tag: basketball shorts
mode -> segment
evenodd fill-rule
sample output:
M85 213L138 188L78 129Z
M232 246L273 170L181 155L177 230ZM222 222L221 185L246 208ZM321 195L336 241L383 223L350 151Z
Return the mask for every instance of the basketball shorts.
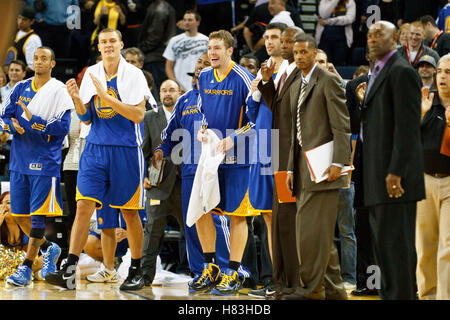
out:
M145 165L143 153L141 147L130 147L98 145L87 142L81 156L77 178L77 185L76 200L87 199L96 202L97 209L101 209L105 201L111 208L134 210L144 209L145 205L143 184Z
M126 254L127 250L129 247L128 241L127 239L123 239L123 240L117 243L115 253L115 257L122 257ZM89 230L89 235L95 236L97 239L101 240L101 234L99 234L91 230L90 232Z
M224 167L219 167L218 171L220 194L221 199L219 205L211 211L214 212L212 213L247 217L245 216L254 216L259 215L259 212L249 212L248 208L249 206L248 186L249 182L249 166L245 166L241 167L234 167L230 168Z
M272 211L273 192L274 184L274 179L272 174L264 174L267 173L271 173L270 165L264 165L259 162L250 166L249 181L248 193L249 197L249 206L248 210L252 212L265 213L271 213Z
M10 179L10 187L11 211L13 216L20 216L41 215L51 217L58 216L62 216L63 212L62 207L62 197L59 177L55 177L34 175L25 175L11 170Z
M106 229L121 228L126 229L126 223L120 210L121 209L114 208L106 205L101 209L96 209L97 227L99 229ZM138 213L143 226L144 226L147 219L146 210L142 209L137 211Z

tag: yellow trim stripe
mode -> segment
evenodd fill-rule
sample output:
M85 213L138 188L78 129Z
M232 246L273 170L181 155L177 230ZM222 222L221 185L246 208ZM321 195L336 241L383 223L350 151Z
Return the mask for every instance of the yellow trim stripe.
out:
M39 88L38 90L35 86L35 80L34 77L31 83L32 90L35 92L37 92L41 89Z
M217 82L222 82L228 75L232 69L235 63L233 60L229 68L223 77L224 78L219 79L218 74L217 76L217 71L218 70L214 69L214 75Z
M134 207L120 206L108 205L112 208L122 209L127 210L141 210L146 208L144 207Z
M55 216L59 216L63 214L63 212L56 199L56 197L53 189L52 187L46 199L42 205L39 209L29 214L32 215L36 215ZM52 201L54 206L53 211L51 207ZM52 198L53 195L53 200Z
M126 209L132 210L137 209L143 209L140 205L140 197L141 191L140 193L141 188L141 184L139 184L137 189L135 193L131 199L125 204L121 206L113 205L111 205L109 206L113 208Z
M83 196L79 191L77 186L76 188L76 201L81 200L90 200L95 202L101 206L97 207L99 206L96 206L96 209L101 209L103 206L102 202L99 200L94 198L88 197Z

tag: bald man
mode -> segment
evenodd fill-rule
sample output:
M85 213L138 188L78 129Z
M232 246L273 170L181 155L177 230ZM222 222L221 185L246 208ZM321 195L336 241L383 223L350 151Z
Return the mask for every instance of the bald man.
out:
M367 86L361 112L362 129L360 135L363 145L363 177L364 203L369 209L369 219L376 265L372 282L368 284L369 289L377 287L381 298L391 300L400 299L405 300L416 299L416 280L415 276L416 258L414 235L415 231L416 203L425 198L423 154L420 131L421 107L421 81L414 69L396 50L397 37L395 25L385 21L379 21L371 26L368 33L367 41L370 54L375 60L373 72Z

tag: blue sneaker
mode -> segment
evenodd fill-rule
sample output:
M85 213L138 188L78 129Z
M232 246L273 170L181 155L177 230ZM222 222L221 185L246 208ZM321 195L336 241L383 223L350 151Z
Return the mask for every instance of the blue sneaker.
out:
M31 281L32 274L32 270L27 266L23 264L19 266L17 271L12 275L6 279L6 283L16 286L23 287L28 286Z
M239 294L239 290L241 287L242 283L237 272L235 270L227 268L225 273L222 274L222 278L219 284L217 284L213 290L212 289L211 294L220 295L235 295Z
M216 284L220 282L220 268L216 265L212 263L204 263L204 269L202 275L198 276L194 279L188 283L190 293L208 293Z
M47 249L45 252L41 250L41 251L43 258L43 264L42 268L41 273L42 278L45 279L45 278L48 273L52 273L56 271L56 263L61 253L61 249L56 243L52 243Z

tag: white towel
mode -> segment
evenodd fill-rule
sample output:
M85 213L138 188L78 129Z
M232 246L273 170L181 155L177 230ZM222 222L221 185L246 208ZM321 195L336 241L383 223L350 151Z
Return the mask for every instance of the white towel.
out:
M191 192L186 221L187 226L190 227L195 224L198 219L204 214L208 213L218 205L220 201L220 192L218 176L218 167L223 160L225 155L223 153L215 151L220 140L216 134L210 129L206 130L207 141L202 143L202 149Z
M122 102L129 105L137 105L143 100L149 100L150 104L156 104L156 102L150 91L143 73L140 69L131 64L127 63L125 59L121 56L118 68L117 77L117 85L119 94ZM103 61L87 68L80 87L80 95L83 103L86 104L90 102L91 98L97 94L95 87L89 74L93 74L101 82L105 91L107 87L106 82L106 76L104 68Z
M28 110L34 115L38 116L47 121L53 118L61 118L65 111L68 110L74 109L74 105L72 100L66 89L66 85L60 81L52 77L45 85L41 87L27 106Z

